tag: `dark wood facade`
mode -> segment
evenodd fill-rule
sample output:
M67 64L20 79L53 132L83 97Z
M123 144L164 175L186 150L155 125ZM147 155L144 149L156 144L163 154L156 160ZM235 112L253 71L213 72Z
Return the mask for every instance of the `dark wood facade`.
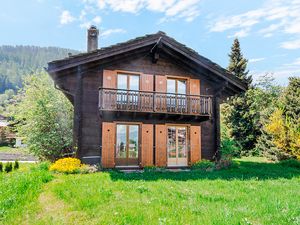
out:
M170 144L167 139L170 134L169 127L181 127L180 133L176 129L176 146L179 146L183 134L187 139L187 147L188 153L186 157L189 165L202 159L212 159L218 151L220 143L220 128L219 105L222 99L245 90L245 85L223 69L162 33L162 32L96 51L49 63L48 71L54 80L57 87L62 90L74 105L74 143L78 149L77 154L85 163L101 163L104 168L112 168L116 166L116 161L117 124L135 124L139 127L138 144L138 166L168 166L168 156L167 149ZM118 89L117 78L118 74L129 74L139 76L139 90ZM173 94L167 92L167 79L177 79L184 80L186 84L186 94Z

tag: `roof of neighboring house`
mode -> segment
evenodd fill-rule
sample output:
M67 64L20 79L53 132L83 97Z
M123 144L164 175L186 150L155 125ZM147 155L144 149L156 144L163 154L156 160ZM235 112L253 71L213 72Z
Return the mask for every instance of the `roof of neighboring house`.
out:
M195 63L200 66L210 71L215 75L236 86L243 91L247 89L247 85L228 71L217 64L206 58L201 55L192 49L170 37L165 34L167 33L160 31L156 33L135 38L131 40L106 47L98 49L94 51L86 53L81 53L76 55L72 55L66 58L49 62L47 70L50 74L61 72L65 70L73 68L77 66L82 65L96 61L100 61L106 58L115 56L122 53L131 51L148 46L155 46L159 42L163 45L175 51L179 54Z

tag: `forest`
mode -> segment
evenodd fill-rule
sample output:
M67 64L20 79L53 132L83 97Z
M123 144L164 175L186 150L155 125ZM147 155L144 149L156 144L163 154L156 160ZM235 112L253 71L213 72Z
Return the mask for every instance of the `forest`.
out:
M0 115L4 110L4 105L11 101L15 93L23 87L23 83L25 76L35 73L37 71L41 71L47 66L47 62L51 61L55 59L59 59L67 57L68 53L75 54L79 51L55 47L49 47L27 46L7 46L0 46Z

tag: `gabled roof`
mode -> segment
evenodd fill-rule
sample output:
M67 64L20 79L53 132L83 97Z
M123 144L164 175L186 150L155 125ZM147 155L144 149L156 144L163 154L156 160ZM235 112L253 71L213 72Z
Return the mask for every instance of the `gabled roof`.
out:
M155 46L159 42L164 45L193 62L229 83L237 87L242 91L247 90L247 85L228 71L217 64L206 58L202 56L192 49L180 43L174 39L166 35L166 33L159 31L158 33L143 36L121 43L98 49L92 52L84 53L73 55L63 59L53 61L48 63L47 71L51 74L59 73L65 70L74 68L78 66L98 61L121 54L127 52L133 51L144 47Z

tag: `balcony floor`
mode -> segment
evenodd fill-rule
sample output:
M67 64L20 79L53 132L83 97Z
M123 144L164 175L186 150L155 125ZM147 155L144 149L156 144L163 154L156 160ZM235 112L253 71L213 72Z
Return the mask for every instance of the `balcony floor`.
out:
M155 123L176 123L181 124L185 123L192 124L197 124L200 122L206 121L211 119L211 115L188 115L176 114L156 113L142 112L138 112L110 111L101 110L99 111L100 115L100 118L104 121L120 121L127 122L132 121L136 122Z

